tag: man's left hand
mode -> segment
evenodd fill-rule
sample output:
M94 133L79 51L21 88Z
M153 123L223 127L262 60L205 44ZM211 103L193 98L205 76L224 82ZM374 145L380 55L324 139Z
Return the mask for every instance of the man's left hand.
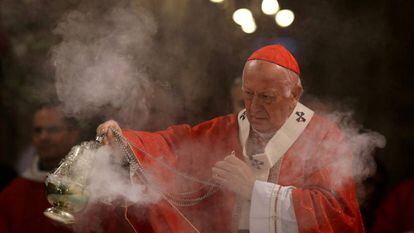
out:
M212 177L214 181L218 183L241 196L247 200L251 199L252 192L255 180L255 177L250 168L246 163L238 158L233 154L225 157L225 159L216 163L212 169Z

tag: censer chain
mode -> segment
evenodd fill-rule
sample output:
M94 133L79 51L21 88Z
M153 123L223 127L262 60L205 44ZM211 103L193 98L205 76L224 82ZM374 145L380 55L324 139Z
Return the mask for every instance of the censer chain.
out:
M207 182L199 180L186 174L181 173L172 168L168 165L163 163L147 152L137 146L133 144L128 142L119 132L111 128L111 130L117 143L120 147L123 152L132 172L137 172L139 179L144 182L144 184L151 186L161 193L167 199L173 203L178 206L192 206L197 204L219 191L219 185L208 181ZM132 146L148 157L153 158L156 162L169 169L174 171L178 175L196 182L205 184L202 187L195 191L181 192L177 193L164 191L150 184L144 169L137 158L135 156L130 146L132 144ZM203 194L197 197L182 197L192 194L196 193L205 188L205 187L209 187L207 191Z

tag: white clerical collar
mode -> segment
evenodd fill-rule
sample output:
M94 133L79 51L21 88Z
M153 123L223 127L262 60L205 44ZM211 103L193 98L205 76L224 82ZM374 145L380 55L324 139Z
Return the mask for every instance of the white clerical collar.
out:
M314 113L313 111L305 106L298 102L295 107L291 114L282 126L274 135L266 145L264 154L253 155L254 160L256 160L254 164L259 165L254 167L259 168L264 167L262 168L270 169L287 151L301 134L304 130L310 121ZM239 135L239 139L242 146L244 155L247 157L245 148L250 129L250 124L247 118L246 109L240 111L238 115Z
M252 127L251 126L251 130L262 139L267 141L271 139L274 135L277 132L275 131L276 132L266 133L262 133L258 131Z
M22 174L22 177L33 181L44 182L46 178L49 173L45 171L40 170L38 164L39 166L39 157L37 156L35 156L32 161L32 163L30 167Z

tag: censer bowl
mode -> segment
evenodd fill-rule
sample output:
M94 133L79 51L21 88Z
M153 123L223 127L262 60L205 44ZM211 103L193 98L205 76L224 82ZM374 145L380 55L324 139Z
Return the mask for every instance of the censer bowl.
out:
M45 182L47 199L52 206L44 211L44 214L48 217L64 224L69 224L74 223L75 219L74 215L84 209L88 202L89 195L87 191L88 179L89 173L92 167L94 159L94 152L103 144L93 141L88 141L76 146L74 146L61 162L57 169L53 173L49 174Z
M75 222L73 214L81 211L87 205L88 201L88 194L81 184L72 181L68 181L65 177L60 177L56 175L52 174L47 177L46 183L46 187L47 199L52 206L52 207L45 210L44 214L48 217L64 224L71 224Z

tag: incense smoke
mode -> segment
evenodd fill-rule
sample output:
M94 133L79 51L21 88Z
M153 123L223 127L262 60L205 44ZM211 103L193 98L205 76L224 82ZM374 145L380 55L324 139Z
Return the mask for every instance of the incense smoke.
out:
M121 200L130 203L148 203L157 201L160 197L146 189L146 187L142 184L132 184L128 166L127 168L120 166L120 161L115 160L118 156L114 156L114 151L108 146L103 146L95 152L90 152L94 154L94 164L90 172L87 188L90 194L90 201L95 202L104 201L108 203Z
M112 221L111 218L116 218L115 211L124 211L124 207L129 206L145 205L157 202L162 196L144 185L133 181L130 176L129 167L125 167L121 166L120 156L115 155L116 152L109 146L102 146L96 150L85 150L79 159L72 163L71 170L73 173L73 177L86 177L86 181L84 188L88 196L88 203L85 209L78 213L77 219L73 227L76 232L105 232L103 225Z
M328 146L338 147L340 148L336 151L346 157L348 153L352 155L352 162L346 159L342 160L334 161L335 172L332 178L332 182L337 185L340 185L349 178L353 178L356 184L360 184L367 178L373 175L376 171L376 164L374 158L374 153L376 149L385 147L386 143L386 138L378 132L364 128L362 124L358 123L355 119L354 113L349 106L332 101L326 101L315 98L316 97L307 96L305 101L307 105L311 107L315 112L336 124L339 128L341 132L341 138L342 144L338 144L338 141L332 140L334 141L328 143ZM362 189L358 191L361 196L359 197L362 201L365 195Z
M147 103L147 98L153 94L153 85L149 80L147 71L148 61L152 47L152 37L155 33L157 28L152 16L143 9L128 3L120 3L100 11L93 10L89 6L84 9L80 9L69 12L58 24L54 32L62 38L61 42L52 49L52 61L55 68L56 90L59 98L65 105L66 113L82 118L99 114L113 117L125 124L133 125L138 128L147 122L149 114Z

